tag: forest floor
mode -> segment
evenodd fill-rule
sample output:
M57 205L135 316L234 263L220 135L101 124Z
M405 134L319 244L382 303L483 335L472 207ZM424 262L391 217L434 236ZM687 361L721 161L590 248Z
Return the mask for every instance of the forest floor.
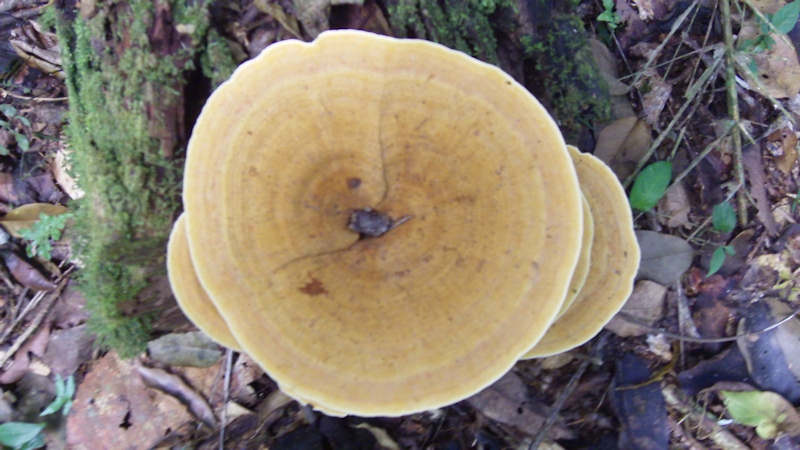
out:
M797 122L800 117L800 2L761 0L646 1L614 0L574 2L597 70L607 86L609 109L602 119L585 121L567 140L605 160L628 188L645 190L656 206L633 211L643 256L635 289L622 311L591 342L561 355L519 362L506 376L479 394L449 407L397 418L326 417L286 397L249 357L220 348L199 333L176 330L151 341L143 354L129 360L96 346L86 324L88 313L75 282L81 262L71 260L70 201L83 193L70 174L67 140L63 133L69 104L55 35L37 24L45 1L0 0L0 239L0 387L0 421L17 427L0 428L0 443L14 442L24 448L216 448L223 439L227 448L317 449L602 448L787 449L800 447L800 320L796 316L800 291L800 171ZM357 28L397 36L397 4L426 4L414 1L326 2L239 0L214 10L212 19L240 61L254 56L273 41L297 37L309 40L314 28ZM531 43L510 32L486 56L531 89L530 61L520 56ZM510 9L522 23L538 2L530 0ZM296 17L294 4L319 4L314 17ZM670 161L667 184L659 182L655 161ZM500 2L471 2L491 5L490 20L500 20ZM544 98L548 108L564 99Z

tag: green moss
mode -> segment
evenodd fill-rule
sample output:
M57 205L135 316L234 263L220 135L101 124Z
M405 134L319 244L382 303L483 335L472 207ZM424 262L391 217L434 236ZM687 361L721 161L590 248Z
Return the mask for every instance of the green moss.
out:
M528 35L521 40L525 56L534 61L538 80L547 80L546 88L540 87L541 92L534 92L548 103L550 111L555 117L567 141L571 143L578 143L580 135L595 123L609 120L611 112L608 87L600 75L590 50L586 34L581 21L577 16L569 14L554 14L541 29L543 38L538 39Z
M434 41L494 64L498 64L497 41L491 19L503 8L514 9L516 4L511 0L388 0L387 5L390 23L396 35L400 37L415 37Z
M216 88L219 84L228 79L237 66L237 64L229 45L226 40L219 35L213 28L207 34L206 49L201 58L201 65L204 75L211 80L213 88Z
M183 77L203 51L209 26L205 1L191 6L180 0L167 1L181 43L173 49L153 48L150 41L157 17L150 0L112 0L104 3L91 18L65 19L75 12L61 11L56 21L70 103L66 133L70 145L73 171L86 195L72 206L76 212L76 254L85 266L80 272L79 281L91 313L89 327L98 335L101 344L114 348L127 357L142 351L149 334L149 317L125 315L119 307L134 301L147 302L141 295L143 289L165 274L165 245L173 218L180 207L180 186L183 150L176 147L175 130L162 124L181 120ZM214 50L216 60L220 60L222 52Z

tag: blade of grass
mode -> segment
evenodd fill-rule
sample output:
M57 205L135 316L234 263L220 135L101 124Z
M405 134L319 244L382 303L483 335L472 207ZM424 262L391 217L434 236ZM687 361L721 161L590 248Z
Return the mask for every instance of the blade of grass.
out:
M734 178L739 186L744 185L744 171L742 159L741 132L739 127L740 119L736 86L736 80L734 54L734 44L732 30L730 6L730 0L721 0L720 7L722 18L725 47L727 102L729 116L737 126L731 130L731 134L733 147L734 165ZM746 226L748 221L747 206L745 197L741 193L737 196L739 219L740 226Z

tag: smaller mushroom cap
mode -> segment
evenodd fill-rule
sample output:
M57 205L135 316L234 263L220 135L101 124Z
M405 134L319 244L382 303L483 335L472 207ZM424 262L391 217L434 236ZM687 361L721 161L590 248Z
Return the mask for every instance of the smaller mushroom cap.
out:
M201 330L215 341L225 346L238 351L240 347L230 332L228 327L197 278L191 258L186 235L184 214L182 214L174 224L168 243L167 256L167 267L170 284L179 305L188 318Z
M592 244L594 236L594 223L590 207L585 195L581 194L583 209L583 232L581 244L581 251L579 259L571 280L567 296L556 318L560 318L574 302L584 285L589 272Z
M640 258L640 251L633 228L633 221L626 194L613 171L599 159L590 154L583 153L573 146L567 146L574 163L582 190L591 209L594 222L594 234L589 272L585 283L574 302L563 315L552 324L541 341L525 354L523 359L553 355L581 345L596 335L619 310L632 292L634 279L638 269Z

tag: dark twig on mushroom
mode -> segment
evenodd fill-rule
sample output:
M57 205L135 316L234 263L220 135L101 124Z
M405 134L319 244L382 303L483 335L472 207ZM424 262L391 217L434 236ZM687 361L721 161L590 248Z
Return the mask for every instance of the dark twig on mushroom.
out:
M379 237L394 228L409 220L411 216L406 215L397 220L393 220L389 215L376 211L370 208L354 210L350 217L348 224L348 228L353 231L359 233L362 239L366 237Z

